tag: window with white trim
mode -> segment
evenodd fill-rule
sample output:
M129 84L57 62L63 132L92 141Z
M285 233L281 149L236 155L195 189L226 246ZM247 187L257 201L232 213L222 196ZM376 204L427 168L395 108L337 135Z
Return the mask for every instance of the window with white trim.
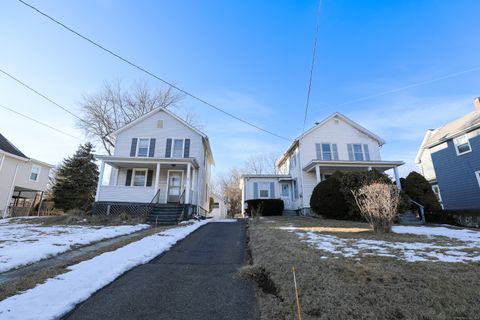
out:
M137 157L147 157L149 154L150 142L150 138L140 138L138 139L137 150Z
M132 182L132 186L140 186L144 187L146 186L147 178L147 170L145 169L134 169L133 172Z
M290 158L290 166L291 168L295 168L296 164L296 158L297 160L296 154L292 154Z
M478 171L475 172L475 173L477 180L477 181L479 185L480 188L480 170Z
M454 144L457 155L461 155L467 153L471 151L471 146L468 138L467 135L463 135L463 136L453 139Z
M438 184L434 184L436 185L432 185L432 189L439 202L442 202L440 191Z
M353 150L354 160L357 161L364 161L364 153L363 151L362 144L352 144Z
M332 153L332 149L331 144L327 143L322 143L321 146L321 156L322 160L332 160L333 158Z
M182 158L184 154L184 139L173 139L172 146L172 157L177 158Z
M41 168L40 166L36 165L32 165L31 170L30 176L30 180L33 181L37 182L38 180Z
M270 198L270 183L268 182L260 182L258 183L259 193L259 198Z

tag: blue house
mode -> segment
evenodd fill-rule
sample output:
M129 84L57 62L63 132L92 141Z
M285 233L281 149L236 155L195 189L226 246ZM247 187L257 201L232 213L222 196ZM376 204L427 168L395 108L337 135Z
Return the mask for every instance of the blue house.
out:
M432 186L432 188L444 209L480 209L480 97L474 99L475 111L468 114L435 130L428 130L416 157L416 163L420 165L422 173Z

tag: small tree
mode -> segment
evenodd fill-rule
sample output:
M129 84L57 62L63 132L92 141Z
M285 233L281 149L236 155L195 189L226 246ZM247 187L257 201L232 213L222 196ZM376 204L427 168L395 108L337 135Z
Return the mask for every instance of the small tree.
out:
M427 212L440 211L441 207L433 191L429 182L420 174L412 170L406 178L401 180L403 189L406 194L413 200L419 203L424 206Z
M87 143L84 145L80 145L77 151L72 157L66 158L58 169L56 175L55 185L53 187L53 199L57 208L65 210L76 209L88 210L91 206L94 200L99 174L97 165L96 165L93 153L93 144Z
M395 186L379 181L365 184L357 190L351 190L361 214L371 226L375 232L387 233L391 231L391 226L392 226L397 213L397 208L400 200L399 191Z

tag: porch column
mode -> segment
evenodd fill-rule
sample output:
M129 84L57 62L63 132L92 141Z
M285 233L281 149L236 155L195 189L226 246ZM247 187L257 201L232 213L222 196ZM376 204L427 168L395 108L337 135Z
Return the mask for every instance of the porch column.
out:
M189 204L190 202L190 198L191 180L191 176L190 178L191 172L190 163L188 163L187 166L186 182L186 186L185 203Z
M96 192L95 201L98 201L98 199L100 191L101 185L102 185L104 172L105 164L104 160L101 160L100 170L99 174L99 178L97 184L97 188Z
M316 166L315 167L316 176L317 184L321 182L321 177L320 166L318 165Z
M399 174L398 169L399 168L395 167L393 168L394 172L394 175L397 188L400 190L402 189L401 186Z
M191 199L194 204L198 204L198 192L196 186L196 175L198 170L194 168L193 167L192 178L192 190L194 190L195 191L193 197L193 199Z
M41 192L40 201L38 207L37 216L40 216L41 208L43 203L44 191Z
M161 167L160 162L158 162L156 168L155 182L154 189L154 198L157 193L159 189L159 187L160 171ZM158 201L158 196L157 198L157 203Z

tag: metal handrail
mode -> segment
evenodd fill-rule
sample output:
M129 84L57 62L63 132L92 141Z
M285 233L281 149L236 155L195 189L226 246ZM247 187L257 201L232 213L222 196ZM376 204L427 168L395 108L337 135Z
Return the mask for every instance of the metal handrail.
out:
M177 205L177 207L183 204L184 204L184 200L185 192L186 189L184 188L179 198ZM183 206L182 211L177 220L177 222L182 221L183 221L184 216L185 212L185 206ZM183 203L182 201L183 198Z
M419 208L421 220L424 225L426 223L424 210L425 208L424 206L417 202L411 199L409 199L410 202L414 204Z
M158 203L158 201L159 195L161 190L159 188L158 191L157 191L149 204L149 206L152 206L155 200L156 199L157 199L156 203Z

